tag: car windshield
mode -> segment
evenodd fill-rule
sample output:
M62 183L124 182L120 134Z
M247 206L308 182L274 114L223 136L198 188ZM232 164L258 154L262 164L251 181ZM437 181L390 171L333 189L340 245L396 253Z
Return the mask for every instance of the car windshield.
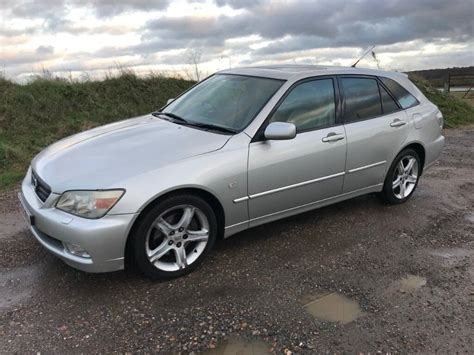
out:
M225 129L231 132L238 132L244 129L254 118L266 103L282 85L283 81L267 78L225 74L216 74L196 86L171 103L164 109L162 113L181 118L181 123L209 128L215 127ZM177 119L175 123L180 123Z

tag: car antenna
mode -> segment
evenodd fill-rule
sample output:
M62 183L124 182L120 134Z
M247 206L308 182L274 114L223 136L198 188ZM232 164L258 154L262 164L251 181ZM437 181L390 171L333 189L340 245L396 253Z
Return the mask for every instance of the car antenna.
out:
M355 63L350 66L354 68L355 68L358 63L370 52L375 48L375 45L374 45L366 51Z

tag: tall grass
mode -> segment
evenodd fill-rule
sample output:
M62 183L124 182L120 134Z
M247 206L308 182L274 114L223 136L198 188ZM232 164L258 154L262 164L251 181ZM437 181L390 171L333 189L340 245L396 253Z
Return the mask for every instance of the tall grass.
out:
M194 82L175 78L168 78L158 75L151 75L147 77L138 77L129 71L123 70L119 76L108 75L105 80L99 81L74 82L69 80L49 78L38 78L25 85L16 84L4 79L0 78L0 190L13 186L20 180L33 156L46 146L63 137L104 124L150 112L164 105L167 99L175 96L189 87ZM474 109L458 99L441 93L422 80L414 78L415 82L431 101L439 106L444 115L446 127L451 127L474 122Z
M0 78L0 190L18 182L33 156L46 146L59 139L74 133L118 120L136 116L158 109L166 103L167 99L174 97L189 87L193 82L180 79L152 75L140 78L130 72L124 71L116 77L109 75L105 80L99 81L73 82L62 79L50 79L38 78L25 85L20 85Z
M474 107L452 94L445 94L434 87L427 81L414 75L409 77L425 95L432 102L438 106L444 117L445 123L445 127L451 128L465 124L474 123Z

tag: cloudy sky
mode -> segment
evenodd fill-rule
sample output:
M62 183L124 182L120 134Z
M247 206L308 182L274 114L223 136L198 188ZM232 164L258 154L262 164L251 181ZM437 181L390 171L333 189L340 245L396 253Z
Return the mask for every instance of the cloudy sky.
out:
M368 48L374 44L381 69L406 70L474 65L474 0L306 0L302 1L234 0L0 0L0 69L7 78L23 81L46 70L57 75L78 77L99 76L118 67L132 68L139 73L154 71L173 74L188 73L192 56L200 61L199 69L205 74L232 66L278 63L300 63L349 65ZM378 67L376 62L369 55L359 66Z

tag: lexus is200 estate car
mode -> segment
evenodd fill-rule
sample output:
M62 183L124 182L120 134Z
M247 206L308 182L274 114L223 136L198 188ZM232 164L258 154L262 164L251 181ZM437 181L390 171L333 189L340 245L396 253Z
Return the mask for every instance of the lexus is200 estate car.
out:
M438 158L444 145L442 114L404 74L355 68L312 66L262 66L221 71L200 82L156 112L90 130L64 139L48 147L34 158L22 184L19 199L33 235L47 249L75 268L90 272L105 272L123 269L126 258L151 278L168 278L182 275L192 270L206 257L218 238L226 237L255 226L367 193L379 193L387 203L398 204L407 201L415 190L422 172Z

